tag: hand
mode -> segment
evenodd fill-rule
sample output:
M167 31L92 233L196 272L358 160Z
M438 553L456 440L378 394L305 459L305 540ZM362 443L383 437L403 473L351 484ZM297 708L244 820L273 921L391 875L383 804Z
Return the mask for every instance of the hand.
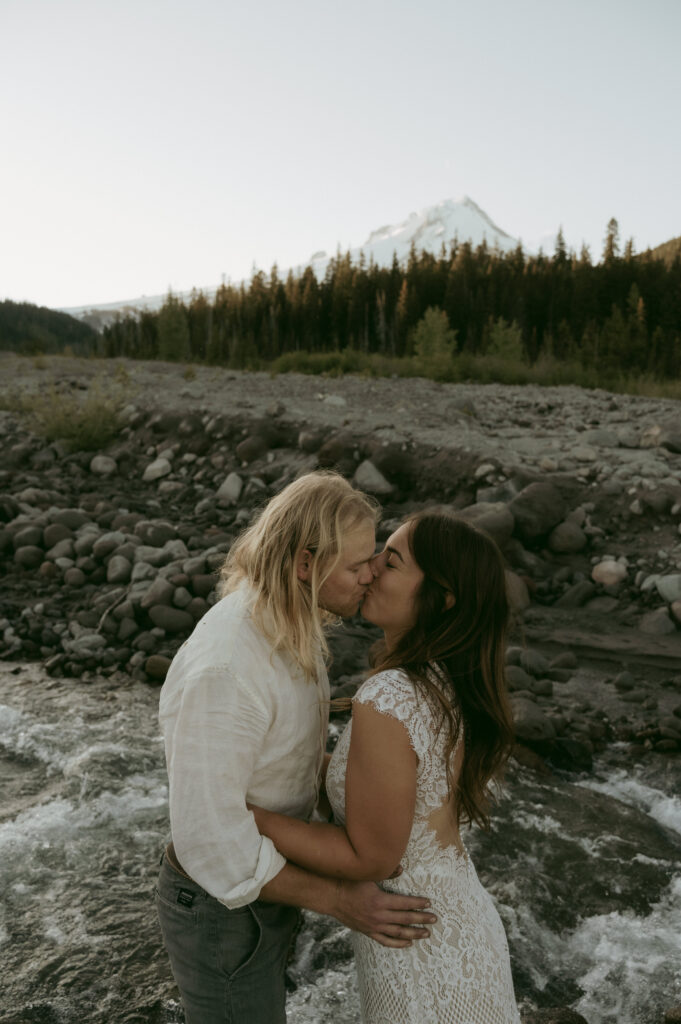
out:
M336 906L329 912L350 929L361 932L385 946L395 948L409 947L413 940L428 937L430 933L425 926L436 921L436 916L427 910L430 902L425 898L383 892L374 882L358 882L340 881L336 887Z

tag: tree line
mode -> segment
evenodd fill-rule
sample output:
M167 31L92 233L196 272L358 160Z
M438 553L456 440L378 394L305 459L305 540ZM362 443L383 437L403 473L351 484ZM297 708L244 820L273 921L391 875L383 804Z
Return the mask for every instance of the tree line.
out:
M290 353L360 352L397 358L414 355L418 327L429 309L445 314L454 355L512 351L531 364L546 354L559 361L575 361L604 373L649 374L662 378L681 377L681 256L668 263L650 253L635 255L631 241L621 251L616 220L608 224L601 261L594 264L585 246L579 255L568 251L560 230L553 255L527 255L520 246L505 254L487 246L455 241L436 256L413 248L404 266L395 257L388 268L340 254L331 260L323 280L318 280L310 267L282 278L274 265L269 275L257 271L248 284L222 284L212 301L196 290L186 303L170 293L160 311L122 318L104 329L100 344L105 355L202 361L242 368L270 365Z

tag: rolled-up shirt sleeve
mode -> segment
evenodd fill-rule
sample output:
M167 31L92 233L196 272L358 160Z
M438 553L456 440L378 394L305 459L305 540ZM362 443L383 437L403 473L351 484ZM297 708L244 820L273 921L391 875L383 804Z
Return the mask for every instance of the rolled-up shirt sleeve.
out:
M177 856L183 868L203 888L231 910L256 900L263 886L280 872L286 862L270 840L259 833L253 815L246 808L249 781L271 724L267 703L253 685L242 680L226 667L206 669L185 680L170 707L161 709L170 787L169 801L172 836Z

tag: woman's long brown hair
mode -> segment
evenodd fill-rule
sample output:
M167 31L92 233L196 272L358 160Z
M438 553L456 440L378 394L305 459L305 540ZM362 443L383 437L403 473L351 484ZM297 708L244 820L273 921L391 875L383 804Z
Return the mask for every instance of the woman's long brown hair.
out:
M512 748L514 729L505 678L505 640L509 614L504 566L501 554L492 539L468 523L447 513L423 512L410 519L409 542L411 554L425 576L416 598L416 622L390 651L381 640L372 651L373 673L392 668L403 668L419 691L442 712L441 726L447 730L448 783L458 822L489 827L490 782L500 771ZM460 778L454 778L453 755L462 729L464 749ZM447 608L447 593L453 594L454 604Z

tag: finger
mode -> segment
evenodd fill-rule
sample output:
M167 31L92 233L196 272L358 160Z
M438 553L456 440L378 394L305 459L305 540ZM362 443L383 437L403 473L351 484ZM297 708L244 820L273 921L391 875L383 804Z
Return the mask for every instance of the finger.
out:
M398 925L419 925L423 926L437 922L437 916L431 912L411 911L400 911L388 910L386 913L386 921Z
M408 940L404 940L394 939L381 933L371 933L369 937L385 947L394 948L406 948L411 946L411 942Z
M387 924L382 924L379 929L381 934L394 938L416 940L429 937L430 933L428 929L419 927L412 927L403 925Z

